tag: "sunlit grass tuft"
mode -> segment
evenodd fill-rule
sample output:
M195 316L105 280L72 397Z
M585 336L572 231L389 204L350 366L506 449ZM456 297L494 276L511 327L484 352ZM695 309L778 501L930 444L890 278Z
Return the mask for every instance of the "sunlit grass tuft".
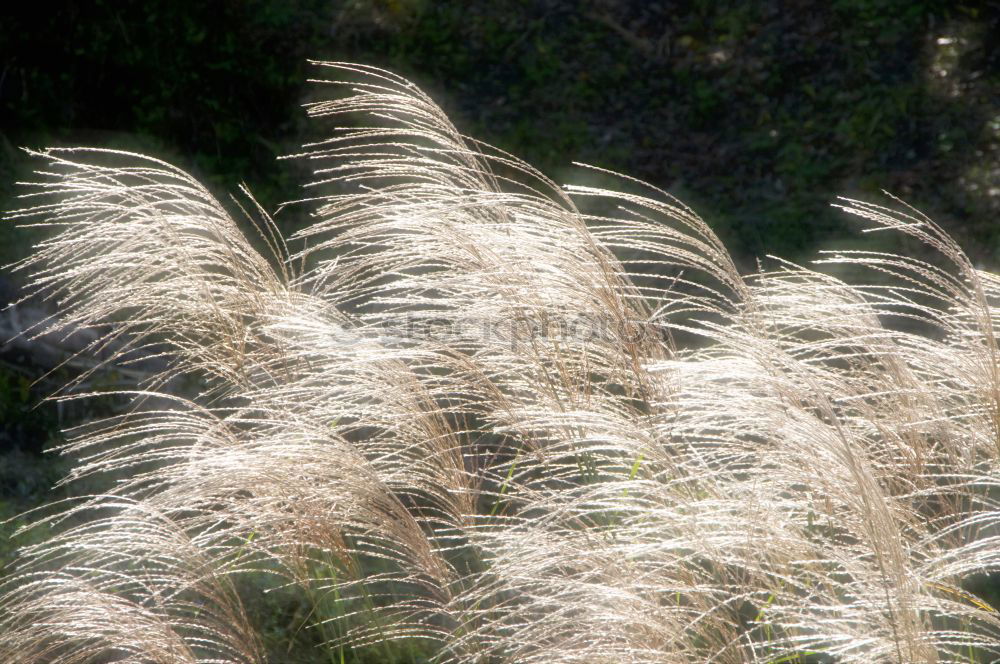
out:
M27 207L10 215L56 228L22 264L39 295L60 301L59 329L95 328L117 364L154 353L170 359L169 368L136 388L132 412L76 430L64 450L78 460L70 479L113 475L113 489L70 505L68 526L25 552L0 594L0 660L14 662L255 662L266 652L238 580L266 577L285 590L298 589L319 611L309 616L331 661L397 642L446 662L986 662L1000 655L1000 619L968 586L1000 565L997 458L1000 454L1000 358L995 334L1000 277L977 270L938 226L913 210L843 200L842 207L870 225L914 236L940 253L939 264L879 253L833 253L824 260L860 266L879 278L854 284L775 259L770 270L742 276L709 225L666 193L619 175L622 192L584 187L561 189L517 159L461 135L428 97L400 77L367 66L316 63L346 95L308 106L315 118L366 117L369 128L343 128L296 156L313 164L315 223L285 242L265 213L244 202L257 234L252 242L203 186L170 165L141 155L91 149L47 149ZM176 376L193 377L203 388L195 397L162 393Z

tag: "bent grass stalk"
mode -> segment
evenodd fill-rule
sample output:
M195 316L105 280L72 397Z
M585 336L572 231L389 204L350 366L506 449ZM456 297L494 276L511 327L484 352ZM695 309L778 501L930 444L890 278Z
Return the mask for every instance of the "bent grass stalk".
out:
M622 190L559 186L510 155L462 135L428 96L398 75L362 65L316 63L319 87L339 92L307 107L316 121L336 123L332 136L295 154L314 168L307 199L315 222L287 240L244 190L262 254L215 197L189 175L157 159L112 150L55 148L34 153L43 165L11 219L53 227L54 235L18 264L39 296L59 302L59 316L34 334L93 329L111 367L151 354L169 359L170 366L138 388L131 412L72 432L62 452L79 459L69 479L113 477L108 494L87 498L39 524L62 524L47 541L27 547L0 589L0 660L13 663L134 661L174 663L261 662L268 656L232 582L265 570L309 597L331 662L372 647L388 662L393 642L432 644L437 662L895 662L968 662L1000 657L1000 620L993 608L964 588L972 578L1000 570L998 276L976 269L939 226L915 211L844 200L841 207L871 225L914 236L938 253L938 261L870 252L835 252L824 258L880 276L856 285L777 259L772 270L742 276L707 223L668 193L597 168L594 176L618 180ZM166 393L178 376L202 387L191 399ZM368 122L345 127L344 115Z

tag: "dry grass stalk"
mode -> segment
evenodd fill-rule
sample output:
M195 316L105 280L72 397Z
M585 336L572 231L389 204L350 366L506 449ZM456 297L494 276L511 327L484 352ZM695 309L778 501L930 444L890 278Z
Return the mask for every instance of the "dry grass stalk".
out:
M99 516L28 550L0 595L0 661L255 662L264 656L230 583L233 575L264 569L382 616L367 622L345 617L352 643L416 637L432 640L446 662L969 662L1000 655L1000 621L994 611L962 588L966 579L998 569L997 459L1000 454L1000 367L995 329L1000 278L977 270L939 227L919 214L844 200L846 211L916 237L940 252L946 267L882 253L843 253L827 258L890 274L892 285L856 286L786 262L771 272L742 276L711 229L691 210L655 188L643 195L580 187L563 191L524 163L461 135L432 101L406 80L372 67L317 62L322 71L347 79L348 95L309 106L314 117L368 116L370 129L343 129L297 156L314 163L316 221L292 239L302 248L292 251L259 209L262 255L217 201L191 177L154 158L102 150L52 149L38 154L48 164L29 194L40 202L11 216L53 225L59 232L22 263L39 294L60 300L59 329L95 328L120 361L155 353L171 358L170 368L134 393L138 404L176 375L197 376L204 388L193 402L176 397L80 431L65 448L82 459L72 477L111 473L120 478L111 494L85 499L68 513ZM583 214L575 202L597 198L610 214Z

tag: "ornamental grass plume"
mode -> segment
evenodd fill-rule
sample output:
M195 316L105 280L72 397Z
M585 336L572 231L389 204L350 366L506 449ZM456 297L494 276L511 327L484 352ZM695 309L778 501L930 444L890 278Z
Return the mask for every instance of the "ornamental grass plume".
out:
M169 359L168 368L135 388L130 411L71 431L63 451L79 460L69 478L113 477L112 488L38 520L55 528L51 539L26 548L0 590L0 662L261 662L267 655L235 582L261 571L340 607L328 649L410 639L430 645L439 662L801 662L986 662L1000 656L998 613L968 590L970 579L1000 569L1000 358L996 334L1000 277L976 269L939 226L914 210L843 200L840 207L871 225L916 237L940 255L939 263L876 252L838 252L823 260L871 270L872 285L856 285L777 259L772 270L743 276L706 222L666 193L619 175L623 191L558 186L518 159L460 134L428 96L397 75L367 66L316 62L344 95L308 105L313 118L367 117L367 128L343 128L295 156L312 164L314 223L285 241L248 195L249 237L202 185L164 161L105 149L48 149L36 154L47 165L25 195L35 205L9 215L58 230L21 264L37 295L59 302L59 318L37 333L93 329L114 365L154 355ZM165 393L179 375L198 383L197 395Z

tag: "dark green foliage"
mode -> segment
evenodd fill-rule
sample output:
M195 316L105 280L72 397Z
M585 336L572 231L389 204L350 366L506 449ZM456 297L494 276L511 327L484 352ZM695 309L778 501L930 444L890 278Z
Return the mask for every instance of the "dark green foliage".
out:
M464 129L569 180L568 162L578 160L621 171L681 193L712 220L744 263L764 254L807 256L816 245L847 236L842 223L826 206L835 194L892 191L937 216L980 261L995 262L994 231L987 221L1000 207L994 162L1000 147L995 115L1000 61L990 47L1000 28L1000 13L992 4L886 0L778 3L694 2L680 8L672 3L544 0L501 3L407 0L196 2L96 2L23 5L6 15L0 29L3 52L0 80L0 170L12 170L12 146L87 142L160 153L185 166L224 193L245 179L267 207L292 196L298 179L288 162L275 163L272 154L289 151L305 137L301 113L307 57L368 62L405 73L435 96Z
M88 141L122 149L149 151L175 159L220 191L233 191L242 180L252 181L257 197L270 208L296 190L288 165L273 158L300 141L302 119L300 94L305 78L306 60L329 43L330 3L313 0L289 2L114 2L98 0L94 2L21 3L0 22L2 69L0 76L0 148L0 164L5 188L14 179L7 176L20 161L9 147ZM0 203L7 209L9 189L0 190Z
M999 25L997 10L954 2L692 3L683 10L668 2L520 2L518 12L506 5L485 3L470 12L464 3L367 3L381 8L381 29L366 33L353 26L348 58L377 62L410 75L445 99L446 109L459 116L472 134L491 137L492 142L535 163L546 172L564 172L571 159L613 168L682 193L727 236L738 258L748 261L763 254L806 255L818 244L846 235L843 223L826 206L842 192L871 193L885 188L937 213L969 245L994 238L985 220L999 200L969 176L969 160L954 156L975 154L987 160L999 141L989 128L999 83L998 61L988 45ZM972 251L990 263L999 258L986 248ZM446 108L449 99L462 100L460 108Z

